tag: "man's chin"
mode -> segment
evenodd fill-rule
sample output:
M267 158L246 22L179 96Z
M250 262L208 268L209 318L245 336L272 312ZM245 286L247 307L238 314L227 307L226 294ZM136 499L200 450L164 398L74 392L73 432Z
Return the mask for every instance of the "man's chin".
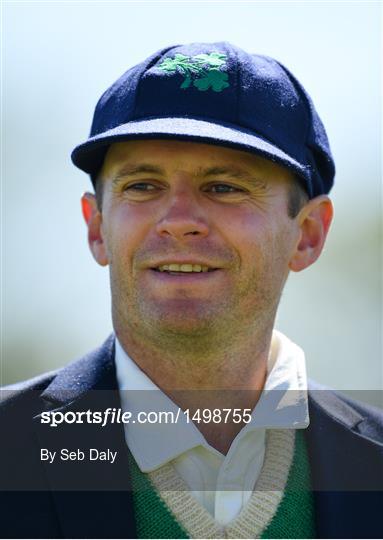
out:
M183 299L175 299L153 304L149 310L145 309L144 315L146 322L150 322L153 329L156 327L160 332L178 333L187 335L196 336L200 334L206 334L211 331L218 318L218 310L212 306L197 300Z

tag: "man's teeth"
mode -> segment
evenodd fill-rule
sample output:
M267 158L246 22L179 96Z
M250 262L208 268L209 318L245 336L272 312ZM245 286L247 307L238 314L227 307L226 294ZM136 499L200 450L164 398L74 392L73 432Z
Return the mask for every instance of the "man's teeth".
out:
M201 265L197 264L177 264L173 263L171 264L165 264L158 267L158 270L162 272L164 271L177 272L208 272L209 269L208 266Z

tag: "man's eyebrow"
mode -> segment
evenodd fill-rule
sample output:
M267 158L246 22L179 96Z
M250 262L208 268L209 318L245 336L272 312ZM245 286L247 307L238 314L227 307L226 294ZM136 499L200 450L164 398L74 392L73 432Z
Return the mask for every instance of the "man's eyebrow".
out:
M197 171L197 176L204 177L223 175L229 176L237 178L244 178L248 176L243 170L235 167L225 166L220 167L216 166L207 168L199 167Z
M246 170L232 166L224 166L222 167L200 168L199 169L198 175L204 178L207 178L215 176L226 176L231 178L240 180L244 180L255 186L260 187L266 187L266 182L252 173Z
M125 165L118 170L113 177L113 183L117 182L122 178L128 176L133 176L141 173L145 173L163 175L165 174L164 170L160 167L149 164L142 163L144 164L135 164Z

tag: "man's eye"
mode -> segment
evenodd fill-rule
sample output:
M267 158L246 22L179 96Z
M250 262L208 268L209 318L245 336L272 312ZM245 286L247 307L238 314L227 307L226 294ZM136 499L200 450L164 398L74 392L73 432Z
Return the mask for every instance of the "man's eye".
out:
M153 191L157 189L157 186L153 185L152 183L144 182L136 182L138 183L131 184L125 187L124 190L127 191L131 191L146 192Z
M243 192L244 190L236 186L231 185L222 183L223 184L214 184L207 187L206 190L213 193L222 194Z

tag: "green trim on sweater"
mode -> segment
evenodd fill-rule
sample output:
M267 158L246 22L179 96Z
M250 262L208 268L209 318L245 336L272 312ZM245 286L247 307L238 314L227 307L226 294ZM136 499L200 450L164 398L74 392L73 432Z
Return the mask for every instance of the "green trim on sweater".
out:
M262 533L261 538L315 538L315 527L313 498L310 486L310 470L305 439L302 430L296 430L294 454L288 477L285 491L282 499L272 520ZM133 489L133 496L137 533L137 538L189 538L188 533L178 522L150 481L147 475L141 472L132 456L130 456L130 467Z
M269 539L276 538L316 538L315 525L315 519L313 497L311 490L311 481L310 468L307 451L305 438L302 430L296 430L295 444L293 461L290 469L285 491L276 513L270 523L262 533L261 538L265 538Z
M189 538L186 531L182 528L158 493L152 485L146 474L141 472L136 462L129 451L129 462L133 491L133 499L137 538L176 538L185 539Z

